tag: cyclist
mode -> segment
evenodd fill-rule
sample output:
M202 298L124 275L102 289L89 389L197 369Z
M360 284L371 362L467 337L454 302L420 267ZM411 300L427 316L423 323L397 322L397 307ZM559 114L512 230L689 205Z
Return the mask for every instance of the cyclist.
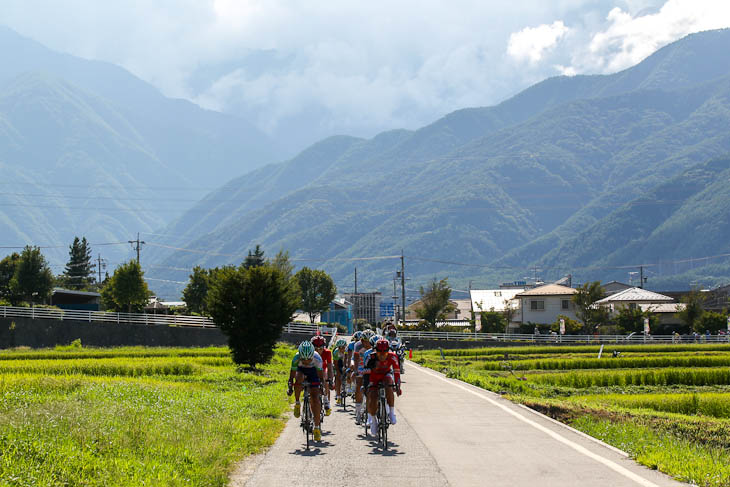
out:
M378 426L378 420L376 416L377 410L377 387L380 382L384 382L388 386L395 385L398 396L401 396L400 379L400 374L397 357L394 353L389 351L389 344L387 339L379 339L375 345L375 353L371 353L365 366L365 371L369 372L368 401L368 415L372 434L377 436ZM392 387L386 387L386 391L387 411L389 415L391 424L396 424L396 419L394 407L394 398Z
M363 356L366 351L372 347L369 341L373 334L372 330L365 330L361 336L361 340L355 344L353 352L353 360L356 373L356 395L355 399L356 407L356 424L360 425L360 417L363 405L363 394L362 390L363 380L363 368L364 370Z
M391 342L395 340L400 341L397 335L397 330L395 326L392 322L387 322L384 327L384 332L385 338L387 338Z
M336 404L341 404L341 399L340 394L342 387L342 377L345 367L347 356L347 342L343 339L338 339L335 344L335 348L332 353L335 372L335 386Z
M322 359L310 341L304 341L299 345L298 352L294 357L291 364L290 377L288 382L289 388L288 394L292 393L292 385L295 396L294 416L298 418L301 414L301 407L299 399L303 386L302 384L305 379L310 383L311 407L315 426L313 433L314 441L320 441L321 437L320 420L320 387L323 381Z
M348 384L348 394L352 394L354 391L353 384L354 380L354 376L356 373L356 369L354 365L354 348L357 343L361 340L362 332L357 330L353 335L350 343L347 348L347 354L348 374L347 378Z
M334 386L332 354L330 350L325 347L326 343L325 338L320 335L315 335L311 340L317 354L319 354L322 359L323 365L323 375L327 382L327 386L323 384L324 388L324 395L323 399L325 410L325 415L329 416L331 414L330 399L330 391Z
M367 364L370 356L375 352L375 345L382 337L376 334L371 337L369 341L371 346L363 355L363 364ZM369 371L365 370L363 374L363 392L365 399L365 405L367 411L369 408L369 398L368 394L369 376ZM366 424L370 426L370 420L369 417Z

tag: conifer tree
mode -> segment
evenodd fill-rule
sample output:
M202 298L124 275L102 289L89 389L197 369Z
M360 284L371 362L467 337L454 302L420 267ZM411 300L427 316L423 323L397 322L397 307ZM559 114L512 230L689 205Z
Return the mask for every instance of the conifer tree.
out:
M80 290L92 284L94 280L93 275L95 267L92 261L91 249L85 237L80 240L77 236L69 248L69 259L64 271L64 279L68 288Z

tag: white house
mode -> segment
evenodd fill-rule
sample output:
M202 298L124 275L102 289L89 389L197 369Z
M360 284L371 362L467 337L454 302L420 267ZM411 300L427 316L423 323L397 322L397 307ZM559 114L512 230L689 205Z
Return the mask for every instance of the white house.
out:
M514 299L519 301L520 308L517 314L513 319L522 323L549 324L555 323L560 315L576 320L575 306L572 301L572 297L577 291L573 288L556 284L548 284L519 293L514 296Z
M608 296L596 302L597 305L607 307L612 314L618 313L620 309L626 307L630 309L643 308L651 307L643 305L656 305L670 303L674 301L671 297L636 287L632 287Z

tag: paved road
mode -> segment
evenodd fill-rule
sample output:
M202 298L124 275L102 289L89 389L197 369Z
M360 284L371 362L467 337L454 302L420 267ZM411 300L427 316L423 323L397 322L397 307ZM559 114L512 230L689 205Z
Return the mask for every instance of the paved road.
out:
M389 479L405 485L432 486L569 486L646 487L683 485L659 473L640 466L621 453L568 428L490 393L409 363L404 378L404 394L397 402L398 423L389 432L393 450L382 453L373 438L364 436L363 429L354 425L353 415L338 408L325 420L322 444L307 453L303 436L297 420L289 421L283 433L268 453L245 461L231 479L231 487L294 485L311 485L311 474L316 473L318 482L335 486Z

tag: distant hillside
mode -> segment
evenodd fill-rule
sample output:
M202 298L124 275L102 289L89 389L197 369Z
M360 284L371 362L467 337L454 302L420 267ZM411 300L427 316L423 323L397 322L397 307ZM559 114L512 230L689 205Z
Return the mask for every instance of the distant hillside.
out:
M211 188L276 159L276 145L245 121L200 108L186 101L165 98L157 90L119 67L106 63L86 60L52 51L5 28L0 27L0 165L3 177L0 181L0 246L42 245L52 247L43 251L57 266L66 261L72 237L85 235L91 243L125 242L140 232L155 232L195 203ZM93 249L104 254L111 264L130 256L127 244Z
M350 261L345 259L399 254L402 248L411 258L408 271L415 283L447 272L462 282L471 279L509 280L522 278L532 265L553 266L553 272L571 272L571 266L621 262L631 264L650 255L628 250L584 246L576 236L588 231L599 244L596 225L613 212L640 197L662 194L662 187L693 166L730 152L730 51L730 30L720 30L691 35L659 51L636 66L611 76L556 77L536 85L497 106L457 111L420 130L387 132L369 140L340 137L322 141L286 163L267 166L242 177L219 190L168 228L167 233L185 237L175 244L208 253L175 252L160 260L162 267L183 267L199 263L210 266L237 262L258 242L272 253L283 247L303 264L322 266L341 281L348 280L355 264L369 280L363 285L383 287L396 264L386 260ZM615 221L614 234L632 234L629 218ZM187 279L185 271L167 271L159 274L182 281ZM721 253L718 239L704 251ZM608 272L597 267L589 278L597 279ZM632 240L602 240L628 246ZM490 268L468 268L468 264L490 264ZM670 257L665 248L659 258ZM444 262L462 263L450 268Z

